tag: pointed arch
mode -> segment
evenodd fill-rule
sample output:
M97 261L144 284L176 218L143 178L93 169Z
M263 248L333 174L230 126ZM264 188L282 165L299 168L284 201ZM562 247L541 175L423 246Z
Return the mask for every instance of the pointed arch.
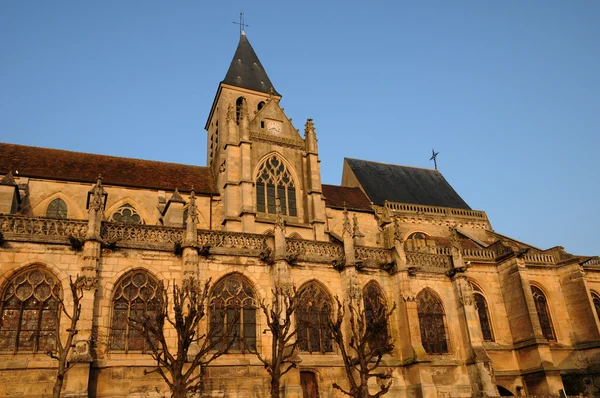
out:
M482 335L484 341L494 341L494 336L492 327L490 314L488 306L487 301L480 287L471 281L471 285L473 289L474 300L479 319Z
M134 200L128 197L124 197L113 204L105 211L107 221L116 222L122 222L136 224L148 224L149 217L144 208ZM139 218L139 222L133 218L133 214L137 214ZM121 220L127 220L125 221L118 221L119 216ZM129 210L126 213L125 210ZM123 215L126 218L122 218Z
M600 295L597 293L593 291L591 293L592 298L592 302L598 319L600 322Z
M67 204L61 198L57 198L50 202L46 210L46 217L64 219L68 218L68 209Z
M372 280L363 287L363 302L365 315L365 319L368 325L377 324L377 328L374 332L369 340L369 344L373 350L374 347L382 347L387 343L389 336L389 332L388 327L387 320L384 316L388 309L387 302L384 292L378 282Z
M448 352L448 345L446 333L445 312L441 301L435 292L428 288L424 288L417 296L417 307L422 345L426 352L430 354L440 354Z
M209 300L211 337L215 343L222 338L224 333L231 331L232 335L220 342L224 347L231 342L230 351L244 351L247 346L251 350L255 350L257 346L256 338L257 334L256 312L258 307L255 290L250 280L240 273L234 272L226 275L218 280L212 287Z
M110 351L139 352L145 352L149 349L148 344L139 332L130 323L130 319L142 319L146 317L152 318L158 309L162 285L155 277L144 269L138 268L130 271L123 275L115 285L112 298L112 313Z
M541 288L532 284L531 286L531 290L535 305L541 329L544 336L548 341L556 341L556 337L552 323L551 317L546 296Z
M301 235L299 233L295 232L291 233L288 237L290 239L303 239Z
M291 165L278 152L271 152L262 158L258 164L254 174L255 178L256 198L256 204L257 212L274 215L276 212L276 197L280 197L281 211L284 216L298 217L299 188L298 179Z
M46 352L55 348L56 338L59 334L59 303L62 297L62 289L61 284L56 276L44 266L37 264L20 270L12 275L7 281L1 292L0 300L0 352L9 352L15 354L21 352Z
M328 321L332 315L333 303L331 296L323 285L319 281L312 280L302 285L298 292L301 299L301 303L296 311L296 317L298 325L298 333L297 337L299 342L298 346L300 351L306 351L312 353L320 353L333 352L333 341L326 332L328 326Z
M33 215L38 216L47 217L48 209L50 204L57 199L60 199L66 204L68 211L67 217L73 219L82 219L86 217L79 206L77 202L71 199L72 198L61 191L58 191L48 196L33 207Z

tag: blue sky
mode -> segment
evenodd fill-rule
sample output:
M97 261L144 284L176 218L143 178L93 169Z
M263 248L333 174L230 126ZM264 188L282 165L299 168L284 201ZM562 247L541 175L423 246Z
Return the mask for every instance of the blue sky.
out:
M0 141L97 153L202 165L206 163L206 134L203 128L219 82L223 79L238 42L239 28L232 23L245 10L248 37L278 91L283 95L282 106L302 132L305 119L313 117L317 131L324 184L340 184L344 156L429 168L432 147L440 152L438 165L442 173L472 208L486 211L496 231L544 248L560 245L577 254L599 254L600 199L598 150L600 142L600 2L596 1L343 1L253 1L48 1L0 1Z

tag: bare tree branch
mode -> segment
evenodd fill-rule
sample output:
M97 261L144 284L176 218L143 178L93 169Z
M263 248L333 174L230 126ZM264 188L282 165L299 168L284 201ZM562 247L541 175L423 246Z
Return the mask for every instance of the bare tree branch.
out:
M329 319L327 333L336 342L343 360L345 371L350 388L346 390L334 382L333 387L346 395L356 398L376 398L382 396L388 392L393 381L390 372L372 372L380 367L383 355L393 352L394 347L392 339L388 332L388 322L395 308L395 303L389 311L382 301L372 297L365 297L364 301L351 298L347 305L335 297L337 308L337 316ZM380 382L380 391L374 394L369 393L368 383L370 378L377 378ZM348 327L343 323L348 315Z
M154 305L150 307L141 319L129 318L130 325L138 331L145 340L149 353L158 365L147 373L155 372L161 375L170 389L172 397L179 398L187 397L189 393L202 392L205 375L205 369L211 362L227 352L237 338L234 329L239 319L239 311L236 311L236 316L230 320L226 329L219 325L209 325L208 332L199 336L198 332L201 321L206 318L209 302L210 279L202 286L193 277L183 281L182 287L172 282L172 305L169 301L169 285L161 287ZM176 331L176 343L171 345L166 336L164 327L168 324Z
M54 349L47 352L49 357L58 361L57 375L53 391L53 398L59 398L67 371L72 368L74 364L67 361L74 345L73 342L74 338L78 333L77 324L81 314L81 306L80 302L83 296L83 277L76 275L75 282L71 276L69 278L69 284L73 301L70 315L67 311L64 297L60 298L58 304L60 312L64 313L66 317L70 320L70 326L66 329L67 335L65 343L62 342L60 331L60 326L58 323L55 331L56 345Z

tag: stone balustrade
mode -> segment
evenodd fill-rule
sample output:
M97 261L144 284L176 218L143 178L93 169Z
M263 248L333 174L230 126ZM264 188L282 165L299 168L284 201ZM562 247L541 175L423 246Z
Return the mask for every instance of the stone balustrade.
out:
M327 261L338 260L344 256L343 244L324 242L295 239L286 239L286 251L288 254L297 255L300 257L321 259Z
M240 233L205 230L198 230L198 246L210 246L211 248L224 249L233 249L248 250L257 252L263 250L267 245L269 240L273 240L272 236L258 234Z
M523 257L526 263L549 264L553 264L555 263L555 259L553 255L551 254L537 253L533 252L529 252L523 255Z
M486 249L463 249L462 252L464 258L468 260L495 260L496 254L494 251Z
M356 260L361 261L367 264L388 264L392 261L391 257L390 250L381 248L370 247L360 246L355 246L355 254Z
M429 253L419 252L406 252L407 265L417 267L426 271L441 273L443 273L450 269L452 265L451 262L451 257L447 255Z
M582 262L582 265L587 266L600 266L600 257L592 257Z
M394 212L407 213L415 213L432 215L443 216L463 217L487 220L487 216L484 211L449 208L435 206L410 204L394 202L389 202L385 201L384 207Z
M87 231L87 221L38 217L26 217L15 215L0 215L0 230L6 239L21 241L42 241L68 243L70 236L78 238L83 238Z
M104 240L117 242L122 246L139 246L139 244L149 244L149 246L157 246L162 245L172 250L174 244L182 242L183 238L184 229L168 227L133 224L127 224L111 222L102 222L101 236Z

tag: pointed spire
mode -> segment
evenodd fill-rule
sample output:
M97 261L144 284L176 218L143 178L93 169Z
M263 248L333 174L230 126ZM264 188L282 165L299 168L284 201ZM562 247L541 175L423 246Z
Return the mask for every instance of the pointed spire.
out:
M88 198L86 207L90 212L94 212L103 213L106 201L107 194L102 185L102 178L100 173L97 178L97 182L88 192Z
M14 179L13 175L11 171L9 171L0 181L0 185L16 186L17 185Z
M310 153L314 153L318 152L317 140L313 120L309 118L305 125L305 146L306 150Z
M344 217L343 226L343 235L345 235L352 236L352 225L350 221L349 214L347 210L346 204L344 201L344 209L343 213Z
M190 195L187 215L186 222L186 229L184 241L184 247L195 247L197 244L197 222L198 216L197 209L195 201L196 200L194 187L192 186Z
M235 54L225 77L222 83L234 86L248 89L264 93L269 93L269 89L273 86L266 72L243 31L242 32ZM276 95L280 96L276 91Z
M176 188L173 194L169 200L170 202L185 203L185 201L181 195L180 194L177 188Z

